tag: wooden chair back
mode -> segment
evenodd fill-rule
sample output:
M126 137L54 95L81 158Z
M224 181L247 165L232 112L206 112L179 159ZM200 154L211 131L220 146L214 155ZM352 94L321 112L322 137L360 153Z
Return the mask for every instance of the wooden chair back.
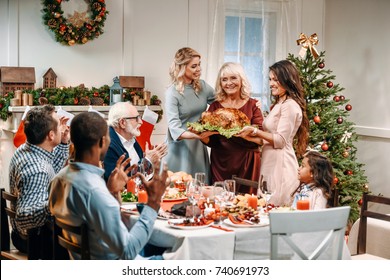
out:
M344 243L345 228L348 220L350 209L348 205L343 207L330 208L319 210L297 211L290 211L284 212L272 211L269 213L270 221L271 243L271 259L280 259L285 258L279 252L279 240L283 239L286 244L291 248L293 252L301 258L306 260L317 259L331 246L331 255L326 259L341 259ZM325 237L309 255L303 251L304 244L301 239L299 243L291 237L293 233L314 233L316 232L326 232Z
M372 195L367 193L363 193L362 203L360 217L359 229L358 234L358 240L357 251L358 255L361 254L366 254L367 234L367 218L371 218L385 221L390 222L390 215L388 215L372 211L373 210L368 210L368 202L372 203L386 205L390 205L390 198L388 197Z
M86 223L79 226L75 226L67 224L55 218L54 219L54 238L53 236L54 243L53 247L54 251L53 254L55 259L63 259L63 254L61 253L60 246L66 249L71 252L76 253L80 255L81 259L86 260L91 259L90 254L89 242L88 237L88 229ZM77 243L70 240L64 236L64 231L79 236L81 243Z
M236 183L236 192L239 193L244 193L257 194L257 190L259 182L238 177L235 175L233 175L232 178Z
M1 255L2 259L19 260L28 260L28 254L22 253L16 249L11 249L10 234L10 225L9 218L15 218L16 214L14 210L11 209L10 203L16 203L17 197L8 192L6 192L4 188L1 188L1 223L0 221L1 227ZM8 201L8 206L7 204Z

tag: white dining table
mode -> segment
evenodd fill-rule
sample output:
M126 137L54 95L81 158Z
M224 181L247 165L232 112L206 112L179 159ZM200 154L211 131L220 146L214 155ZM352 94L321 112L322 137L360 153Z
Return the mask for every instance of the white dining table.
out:
M179 229L173 228L169 225L167 220L156 219L153 232L151 237L149 243L156 246L167 248L163 255L164 259L169 260L204 260L208 259L215 260L261 260L270 259L270 231L269 226L257 227L234 227L221 223L221 227L233 230L228 232L223 230L210 227L199 229ZM298 243L304 244L304 249L310 250L313 246L318 245L319 241L326 233L296 235ZM300 259L291 253L287 245L280 247L286 251L286 258L291 259ZM351 259L348 247L344 243L343 254L343 259ZM137 221L137 215L132 215L130 221L131 226ZM326 254L323 259L327 259Z

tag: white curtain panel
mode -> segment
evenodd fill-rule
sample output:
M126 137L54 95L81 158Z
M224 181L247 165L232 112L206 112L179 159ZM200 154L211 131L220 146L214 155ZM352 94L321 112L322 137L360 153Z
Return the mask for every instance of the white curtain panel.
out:
M268 69L270 65L279 60L285 59L290 52L295 53L297 47L296 42L301 31L300 13L302 1L299 0L209 0L209 21L210 23L209 34L208 58L205 76L207 81L212 85L215 85L218 71L222 64L226 61L233 61L225 51L225 39L231 35L225 33L226 16L236 17L240 19L248 17L252 19L257 18L261 24L261 38L253 39L253 44L259 44L256 46L250 46L249 49L256 49L257 55L260 55L260 65L257 63L247 63L244 67L250 81L254 90L255 97L261 99L265 110L269 109L269 102ZM245 24L245 20L239 22L240 26L235 43L237 43L236 49L241 50L244 44L249 44L251 43L245 35L241 25ZM259 78L259 82L254 83L253 80ZM234 62L244 63L238 59Z

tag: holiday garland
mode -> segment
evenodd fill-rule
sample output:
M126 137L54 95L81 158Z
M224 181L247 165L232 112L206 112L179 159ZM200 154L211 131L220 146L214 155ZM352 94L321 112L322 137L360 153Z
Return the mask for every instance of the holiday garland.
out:
M23 92L33 94L33 105L36 106L47 104L58 105L78 105L85 106L89 105L96 106L108 106L110 103L110 89L108 85L105 85L99 88L92 87L90 90L82 85L76 87L58 88L48 88L44 89L40 88L32 90L27 90ZM7 110L10 105L10 100L15 97L14 92L9 92L0 97L0 118L5 121L12 114ZM135 95L141 96L142 92L136 91L133 89L126 89L123 93L123 101L132 101ZM151 98L151 105L161 105L161 101L155 94ZM156 112L159 116L157 122L158 122L162 119L163 111L162 109Z
M62 43L62 44L71 46L75 44L84 44L100 36L103 32L104 23L108 12L106 8L105 0L89 0L89 11L82 12L80 13L76 11L74 13L71 17L65 18L63 15L63 11L61 7L62 0L43 0L43 18L44 22L55 35L56 41ZM89 14L89 18L87 14ZM70 0L63 0L68 1Z

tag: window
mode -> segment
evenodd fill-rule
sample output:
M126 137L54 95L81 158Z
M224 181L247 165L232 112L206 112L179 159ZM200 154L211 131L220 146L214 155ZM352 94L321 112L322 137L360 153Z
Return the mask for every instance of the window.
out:
M263 105L263 110L269 111L270 100L269 98L268 69L269 65L275 61L276 36L275 36L277 28L276 23L277 13L273 12L263 13L265 12L245 11L231 10L226 12L225 17L225 34L224 57L224 62L236 62L242 64L252 87L252 96L261 100Z

